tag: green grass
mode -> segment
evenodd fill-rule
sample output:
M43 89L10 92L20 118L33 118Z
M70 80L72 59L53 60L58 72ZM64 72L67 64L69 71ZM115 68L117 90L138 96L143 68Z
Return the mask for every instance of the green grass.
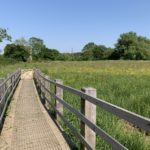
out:
M64 84L79 89L82 87L93 87L97 89L97 97L117 105L134 112L144 116L150 118L150 62L148 61L93 61L89 62L39 62L14 64L2 65L0 63L0 76L4 76L8 73L11 72L17 68L40 68L44 73L49 75L53 79L62 79L64 82ZM138 129L133 128L130 124L105 111L101 108L97 108L97 123L100 127L106 131L127 147L132 150L148 150L150 146L150 137L138 131ZM64 92L64 99L69 103L79 110L80 110L80 98L68 92ZM75 127L79 130L79 121L75 116L65 109L65 115ZM112 148L103 141L97 136L97 149L107 150ZM78 141L71 133L67 127L64 128L70 135L73 140L79 145Z

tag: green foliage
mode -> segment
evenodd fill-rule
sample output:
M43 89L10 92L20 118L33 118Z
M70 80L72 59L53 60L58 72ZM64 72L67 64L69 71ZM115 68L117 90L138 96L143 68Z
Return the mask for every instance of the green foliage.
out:
M40 57L47 60L57 60L57 58L58 58L60 54L58 50L54 49L49 49L44 47L41 51L40 53Z
M129 60L150 60L150 39L149 39L145 37L139 36L134 32L127 32L129 33L125 33L121 34L119 38L117 43L115 44L115 48L109 48L103 45L98 45L93 42L90 42L86 44L83 48L81 52L75 53L59 53L59 51L55 49L51 49L47 48L44 44L44 42L42 39L35 37L31 37L28 41L23 38L18 39L15 41L15 45L21 45L25 47L27 52L30 54L29 59L31 61L33 56L34 61L35 60L43 60L41 59L50 60L73 61L90 60L106 60L110 59L114 60L118 59ZM7 40L11 40L11 37L7 34L7 30L5 29L0 28L0 42L5 39Z
M94 46L95 48L96 44L94 42L90 42L84 46L82 50L82 52L84 52L88 50L93 49Z
M94 60L93 53L93 47L83 52L83 60Z
M82 57L83 55L83 60L99 60L108 59L111 54L113 50L113 49L108 48L103 45L97 45L91 42L87 44L86 44L83 49L82 52L83 52Z
M8 34L6 29L0 28L0 42L1 42L5 39L11 41L11 36L9 35Z
M29 40L29 45L31 46L32 50L32 54L34 58L40 58L40 53L41 55L42 51L45 47L43 40L39 38L33 37L32 36Z
M71 61L73 56L71 55L73 54L67 53L61 53L58 58L58 60L65 61Z
M118 59L126 59L137 60L141 60L141 59L143 60L150 59L150 40L146 38L141 36L136 36L138 35L134 32L130 32L122 34L121 34L119 39L118 40L117 44L115 46L115 50L111 57L111 58Z
M82 61L83 59L82 53L81 52L77 52L75 53L62 53L58 56L57 60L66 61Z
M109 60L111 56L114 51L114 49L112 48L107 48L107 50L105 50L103 54L103 58L107 60L108 58Z
M7 58L2 55L0 55L0 63L3 67L4 66L10 65L18 63L19 62L11 58Z
M19 45L25 46L28 47L29 45L28 41L23 37L22 38L16 39L14 43L14 44Z
M20 38L16 40L15 40L14 44L17 45L24 46L25 49L29 54L30 55L28 59L30 61L32 61L32 53L31 46L29 46L29 44L28 40L27 40L23 37L21 38Z
M23 61L26 62L27 61L29 57L29 53L26 48L25 46L12 44L8 44L5 48L4 51L4 55L5 57L14 59L19 61Z

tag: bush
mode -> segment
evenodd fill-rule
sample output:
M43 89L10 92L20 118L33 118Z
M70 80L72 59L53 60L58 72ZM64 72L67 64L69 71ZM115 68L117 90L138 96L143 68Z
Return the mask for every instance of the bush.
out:
M8 44L8 46L7 44L4 50L4 57L9 58L16 59L14 60L22 61L26 62L27 61L29 57L29 53L26 48L25 46L12 44Z

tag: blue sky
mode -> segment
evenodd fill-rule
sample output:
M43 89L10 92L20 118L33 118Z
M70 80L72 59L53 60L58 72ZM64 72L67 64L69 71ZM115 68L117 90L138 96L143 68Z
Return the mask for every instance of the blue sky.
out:
M43 39L47 47L51 48L55 48L62 52L80 51L86 43L91 42L95 42L96 44L100 44L105 45L109 47L113 47L117 40L120 34L126 32L130 31L134 31L138 34L150 38L150 0L2 0L0 3L0 27L8 28L8 33L12 36L14 40L21 37L29 38L33 36ZM2 49L7 42L2 42L4 43L0 43L0 49Z

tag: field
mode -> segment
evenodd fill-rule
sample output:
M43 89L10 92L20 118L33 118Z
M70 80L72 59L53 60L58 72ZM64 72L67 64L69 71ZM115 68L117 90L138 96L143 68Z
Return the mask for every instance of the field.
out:
M44 73L49 75L51 79L62 79L65 85L68 85L75 88L80 89L83 87L93 87L97 89L97 97L117 105L134 112L144 116L150 118L150 61L92 61L90 62L44 62L22 63L16 63L12 65L10 61L6 66L5 63L0 63L0 77L4 76L9 73L18 68L37 68L41 69ZM100 108L97 108L97 124L103 129L109 133L123 144L130 149L135 150L148 150L150 146L150 137L143 132L139 132L139 130L133 127L128 123L106 112ZM65 100L76 108L80 110L80 98L73 95L65 91L64 96ZM79 128L79 120L75 116L65 109L65 115L76 128ZM111 148L103 141L97 136L97 149L107 150ZM77 139L71 135L69 129L63 125L74 141L79 145Z

